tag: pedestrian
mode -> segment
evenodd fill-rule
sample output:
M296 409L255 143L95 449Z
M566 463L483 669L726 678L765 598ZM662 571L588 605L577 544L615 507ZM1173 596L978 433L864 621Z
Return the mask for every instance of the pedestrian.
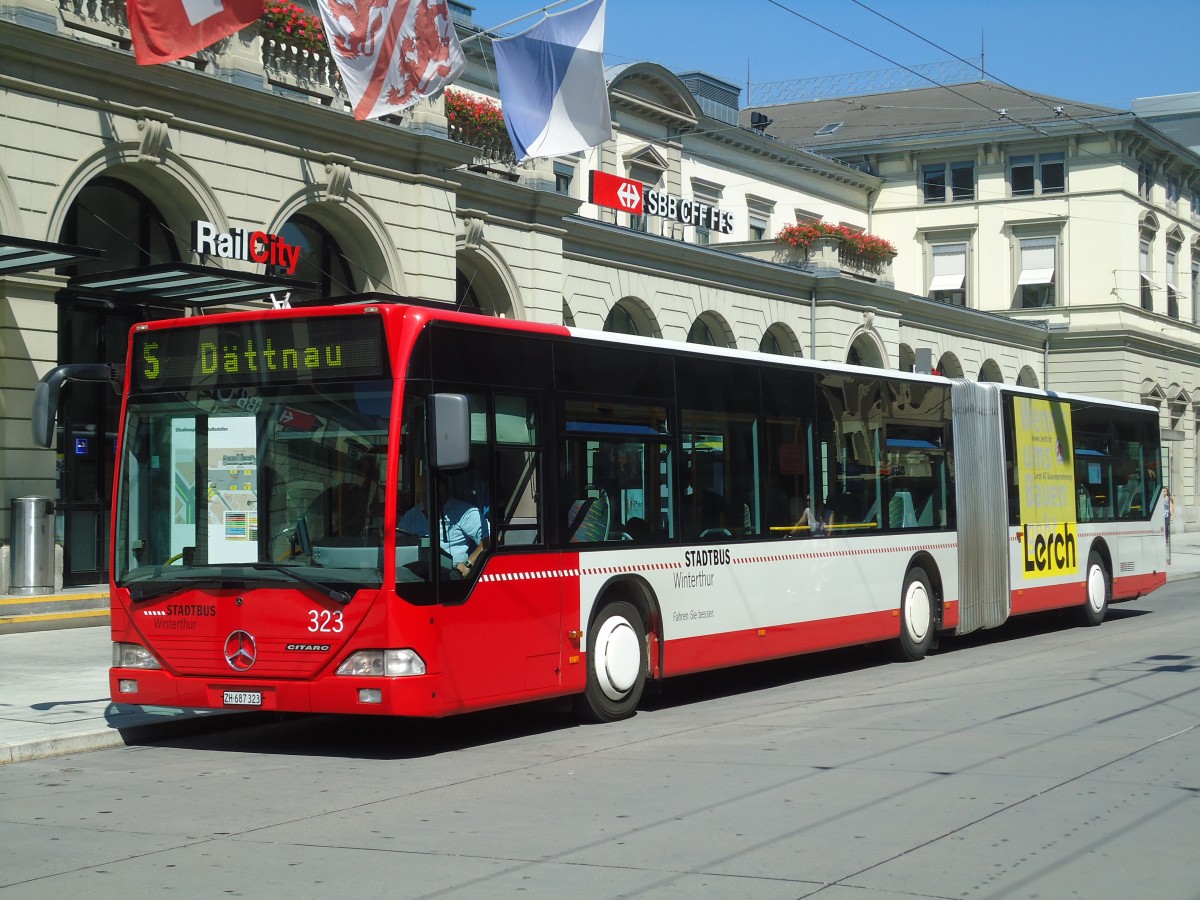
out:
M1167 563L1171 562L1171 522L1173 514L1173 500L1169 490L1164 488L1164 498L1165 502L1164 515Z

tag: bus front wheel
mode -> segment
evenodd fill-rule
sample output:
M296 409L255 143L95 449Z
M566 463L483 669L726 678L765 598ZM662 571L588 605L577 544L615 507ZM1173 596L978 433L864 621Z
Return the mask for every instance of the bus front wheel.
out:
M1086 598L1084 604L1077 608L1076 618L1079 625L1090 627L1099 626L1105 618L1111 598L1111 580L1102 558L1096 551L1092 550L1089 554L1086 576Z
M907 575L902 593L900 612L901 625L899 641L895 652L900 661L917 661L923 659L932 647L936 629L936 620L934 606L935 598L928 576L922 568L914 567Z
M610 602L603 608L589 630L587 642L587 682L585 691L577 704L577 710L584 718L597 722L612 722L632 716L644 690L647 672L646 632L642 619L636 608L626 600Z

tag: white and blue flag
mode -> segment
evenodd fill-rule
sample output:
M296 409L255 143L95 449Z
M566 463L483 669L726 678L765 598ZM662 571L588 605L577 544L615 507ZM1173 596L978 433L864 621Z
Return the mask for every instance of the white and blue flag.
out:
M501 103L507 129L519 161L572 153L592 147L612 138L611 115L603 62L604 25L606 0L591 0L576 8L549 16L518 36L494 41Z

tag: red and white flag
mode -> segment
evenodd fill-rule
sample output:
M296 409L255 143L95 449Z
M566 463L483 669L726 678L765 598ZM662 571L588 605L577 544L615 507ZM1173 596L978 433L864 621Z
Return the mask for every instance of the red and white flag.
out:
M143 65L169 62L192 54L250 25L260 18L264 9L264 0L127 0L127 15L136 62Z
M466 61L458 41L446 0L318 0L330 49L350 98L356 119L369 119L400 111L433 94L458 77L465 68Z

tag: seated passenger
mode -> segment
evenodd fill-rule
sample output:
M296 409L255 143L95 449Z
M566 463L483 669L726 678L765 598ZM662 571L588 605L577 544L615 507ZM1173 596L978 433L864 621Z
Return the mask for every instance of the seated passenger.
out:
M645 520L640 517L634 516L626 520L624 527L624 532L629 536L632 541L639 542L649 542L651 535L650 530Z
M793 524L793 528L807 528L815 531L820 526L820 521L814 513L812 508L811 495L806 495L804 499L804 507L797 521Z
M831 502L832 498L828 498L823 506L819 505L814 509L811 503L811 496L805 496L805 507L799 519L793 527L798 528L808 528L811 534L817 535L825 533L834 522L834 510Z

